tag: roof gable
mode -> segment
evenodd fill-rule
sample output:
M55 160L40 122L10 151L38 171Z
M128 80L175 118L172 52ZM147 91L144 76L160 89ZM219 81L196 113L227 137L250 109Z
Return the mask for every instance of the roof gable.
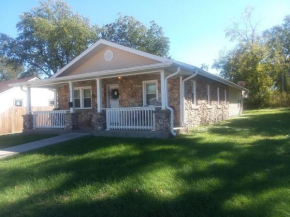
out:
M130 48L114 43L102 39L99 40L78 56L54 75L53 74L52 78L91 72L106 70L118 69L137 66L146 65L157 63L171 62L171 60L144 52ZM113 59L110 61L105 61L104 54L107 50L111 50L113 53Z

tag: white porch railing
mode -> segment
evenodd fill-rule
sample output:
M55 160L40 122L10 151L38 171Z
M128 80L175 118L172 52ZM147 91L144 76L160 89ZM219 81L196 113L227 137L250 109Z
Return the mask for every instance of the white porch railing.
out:
M129 108L110 108L106 109L106 116L107 130L114 129L135 130L155 130L155 107L131 107Z
M34 129L41 128L64 128L65 126L65 113L69 111L63 110L55 110L53 111L37 111L33 112L33 127Z

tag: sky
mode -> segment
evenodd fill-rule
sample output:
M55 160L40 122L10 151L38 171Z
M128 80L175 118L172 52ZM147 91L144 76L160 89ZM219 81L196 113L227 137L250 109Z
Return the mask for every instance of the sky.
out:
M148 26L150 25L150 21L154 20L158 25L162 27L165 34L170 40L170 55L173 59L194 65L199 67L204 63L210 66L209 71L216 74L216 70L211 68L221 49L228 49L234 46L225 35L225 29L230 26L233 20L238 19L248 4L254 7L254 19L259 22L259 30L262 31L282 23L285 16L290 14L290 0L174 0L111 0L107 1L93 0L67 0L73 11L77 12L86 17L90 18L92 24L102 25L113 22L117 17L118 13L135 17L135 18ZM0 32L7 34L13 37L17 36L16 24L19 20L19 15L39 5L37 0L0 0Z

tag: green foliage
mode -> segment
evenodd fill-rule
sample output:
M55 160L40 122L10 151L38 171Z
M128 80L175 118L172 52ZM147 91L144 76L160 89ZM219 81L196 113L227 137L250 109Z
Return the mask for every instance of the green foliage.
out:
M266 63L269 69L273 74L275 82L275 86L282 92L287 91L285 92L290 92L290 15L286 16L281 26L276 26L264 32L264 39L266 44L268 48L268 56L266 60Z
M91 44L97 40L98 28L99 27L90 25L89 19L85 18L78 14L73 13L65 1L61 0L54 1L40 1L40 6L38 7L32 8L30 12L26 12L21 15L17 27L19 33L16 39L14 39L2 33L0 36L0 48L2 52L2 55L6 55L10 60L22 64L26 64L27 70L40 72L48 76L52 75L69 62L77 55L83 51Z
M267 105L269 107L273 108L290 107L290 93L278 91L279 90L273 90L275 91L271 91Z
M86 217L100 216L121 217L166 217L187 217L191 216L210 217L286 217L290 211L290 172L290 142L289 138L290 118L290 109L250 111L241 117L229 120L216 125L195 128L191 134L168 140L89 137L78 139L20 154L10 158L0 159L0 216L7 217L49 217L53 216Z
M40 6L30 9L32 11L23 13L20 17L20 21L17 23L18 35L15 39L5 34L0 33L0 56L4 56L12 63L25 65L26 70L21 76L29 76L37 72L49 77L56 73L60 69L100 38L103 38L133 48L161 56L167 56L169 49L169 39L165 37L162 28L152 21L149 28L132 17L124 16L120 16L115 22L105 25L100 29L97 25L91 25L90 20L72 11L69 5L63 0L49 0L47 1L40 1Z
M19 65L15 64L13 64L10 62L4 57L0 57L0 81L9 80L9 79L13 79L17 78L20 73L23 72L23 67Z
M144 24L137 20L133 17L129 16L123 16L119 14L119 17L112 23L104 25L101 31L101 38L129 47L146 52L160 56L167 56L169 51L169 38L165 37L163 32L162 27L158 26L154 21L151 21L149 29Z
M267 107L271 104L270 102L273 90L278 89L283 90L287 90L290 65L289 63L290 51L289 43L290 39L290 22L290 18L286 17L282 26L277 26L272 29L267 31L262 35L257 30L258 23L253 24L253 20L252 16L253 8L247 7L239 22L234 22L232 26L226 29L226 36L230 38L231 41L236 41L237 45L232 50L226 51L221 51L218 59L214 61L213 68L219 69L221 76L234 82L242 81L246 81L246 86L250 91L249 98L245 100L248 107L255 108Z
M209 65L205 63L202 63L200 68L203 70L208 71L209 67Z

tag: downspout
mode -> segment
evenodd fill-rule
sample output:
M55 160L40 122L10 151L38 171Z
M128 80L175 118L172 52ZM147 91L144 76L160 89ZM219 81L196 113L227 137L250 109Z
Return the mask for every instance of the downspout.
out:
M180 85L182 85L181 90L182 92L180 93L182 97L181 107L182 117L182 122L181 124L183 127L184 123L184 118L185 120L184 115L185 111L184 106L185 108L184 101L184 89L185 81L186 81L194 77L198 74L198 71L196 70L195 74L192 75L182 80L182 84Z
M24 90L22 85L20 88L22 90L20 91L27 92L27 90Z
M173 136L176 136L176 132L175 134L173 127L174 129L174 112L172 108L170 106L169 108L168 99L168 79L172 77L177 75L180 71L180 67L178 67L177 71L175 73L171 74L165 78L165 94L166 92L165 107L166 109L170 110L171 116L170 127L170 131Z

